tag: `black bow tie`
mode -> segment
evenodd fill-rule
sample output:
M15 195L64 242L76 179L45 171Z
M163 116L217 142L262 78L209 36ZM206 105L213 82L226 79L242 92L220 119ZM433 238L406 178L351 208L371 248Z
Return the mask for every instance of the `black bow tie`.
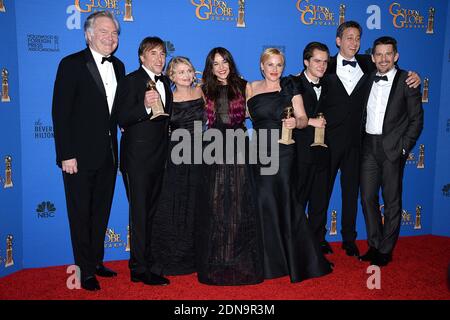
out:
M113 60L112 55L108 56L110 57L102 57L102 59L101 64L102 64L106 61L110 62L111 64Z
M316 84L312 82L309 83L314 87L319 88L321 88L321 84L320 83L316 83Z
M374 83L375 81L376 83L380 81L380 80L387 81L388 81L388 79L386 75L382 76L375 75L374 79Z
M162 80L163 76L161 75L157 76L159 75L155 75L155 81L154 79L155 84L159 79L162 83Z
M343 60L343 66L349 65L354 68L356 67L357 62L355 61Z

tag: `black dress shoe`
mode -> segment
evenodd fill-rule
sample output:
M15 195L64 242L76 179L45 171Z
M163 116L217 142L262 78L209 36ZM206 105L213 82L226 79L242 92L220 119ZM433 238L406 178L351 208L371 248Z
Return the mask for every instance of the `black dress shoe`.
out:
M114 271L106 267L102 264L101 264L96 267L96 275L102 277L113 277L117 276L117 273Z
M333 252L332 248L331 247L327 241L325 240L320 243L320 246L323 254L332 254Z
M147 285L160 285L162 286L167 285L171 282L166 278L164 277L151 272L147 273L133 273L132 271L131 276L131 281L134 282L141 282Z
M100 290L100 286L98 281L95 276L90 276L92 277L87 277L87 278L81 281L81 287L86 290L91 291L95 291Z
M380 267L389 265L387 264L392 261L392 256L393 255L389 254L378 253L375 258L371 261L371 265L375 265Z
M342 250L343 248L346 252L347 256L354 256L358 257L359 255L359 250L354 241L344 241L342 245Z
M373 247L369 247L368 251L363 255L361 256L359 256L359 260L362 261L372 261L376 258L378 254L378 250L377 249Z

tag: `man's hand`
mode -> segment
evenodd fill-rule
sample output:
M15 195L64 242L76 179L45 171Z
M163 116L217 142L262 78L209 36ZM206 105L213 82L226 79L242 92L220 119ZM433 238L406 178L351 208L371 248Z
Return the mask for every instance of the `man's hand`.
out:
M419 76L416 72L410 71L408 73L408 77L406 80L406 84L411 88L416 88L421 84L421 80Z
M146 91L144 99L144 105L147 109L156 107L157 105L158 100L160 100L160 96L157 90L148 90L150 91Z
M78 172L77 167L77 161L74 157L73 159L65 160L62 161L62 171L67 173L70 174L75 174Z
M312 126L316 128L325 128L326 124L326 122L325 118L309 118L308 123L308 125Z
M281 120L283 121L283 126L289 129L294 129L296 126L296 118L292 117L290 118Z

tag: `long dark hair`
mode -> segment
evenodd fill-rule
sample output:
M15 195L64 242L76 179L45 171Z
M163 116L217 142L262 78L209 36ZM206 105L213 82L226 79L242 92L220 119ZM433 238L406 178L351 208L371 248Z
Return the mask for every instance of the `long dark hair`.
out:
M219 87L222 85L214 74L213 69L215 55L219 54L222 58L228 62L229 68L229 74L227 79L228 89L228 100L230 104L229 111L230 120L232 126L239 124L245 119L245 87L246 81L240 78L235 62L230 52L226 49L222 47L216 47L209 52L206 59L202 77L203 81L202 89L206 98L206 112L209 124L210 125L214 123L216 118L215 109L215 103L219 96Z

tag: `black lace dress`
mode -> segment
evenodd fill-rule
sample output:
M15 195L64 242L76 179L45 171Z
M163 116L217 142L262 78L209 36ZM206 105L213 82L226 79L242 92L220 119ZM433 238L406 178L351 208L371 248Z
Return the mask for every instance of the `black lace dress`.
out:
M296 176L294 163L296 154L295 144L288 145L278 144L279 148L279 169L276 174L268 175L261 175L260 166L255 172L255 180L257 188L257 200L263 233L264 255L264 270L265 278L269 279L289 275L291 282L298 282L310 278L322 276L332 271L330 264L324 257L318 244L309 228L308 222L303 207L295 196L297 194L294 189ZM262 135L266 135L269 142L271 134L275 129L277 138L281 137L282 122L285 107L291 104L291 100L294 95L299 93L290 78L281 78L281 91L271 92L259 94L249 99L247 104L258 141L261 141ZM275 156L275 150L271 150L269 143L268 154Z
M157 211L154 217L152 232L152 255L155 263L161 265L163 274L168 275L176 275L187 274L195 272L194 230L194 216L197 209L196 197L201 182L201 164L193 164L193 152L191 152L191 164L174 164L170 154L164 176L161 194ZM180 102L174 102L170 123L172 136L177 129L185 129L189 131L191 138L191 143L193 147L194 129L194 121L199 121L201 129L204 111L204 99L200 98L195 100ZM177 142L172 140L169 150L172 151Z
M255 284L263 281L262 243L254 195L254 186L251 180L251 169L247 164L215 164L205 165L203 184L200 194L202 207L196 220L196 243L198 279L201 283L213 285L234 285ZM229 105L227 95L227 86L221 86L220 96L216 104L216 122L208 127L219 130L225 138L226 129L234 130L245 129L245 123L240 123L231 127L228 111ZM224 151L227 144L224 139Z

